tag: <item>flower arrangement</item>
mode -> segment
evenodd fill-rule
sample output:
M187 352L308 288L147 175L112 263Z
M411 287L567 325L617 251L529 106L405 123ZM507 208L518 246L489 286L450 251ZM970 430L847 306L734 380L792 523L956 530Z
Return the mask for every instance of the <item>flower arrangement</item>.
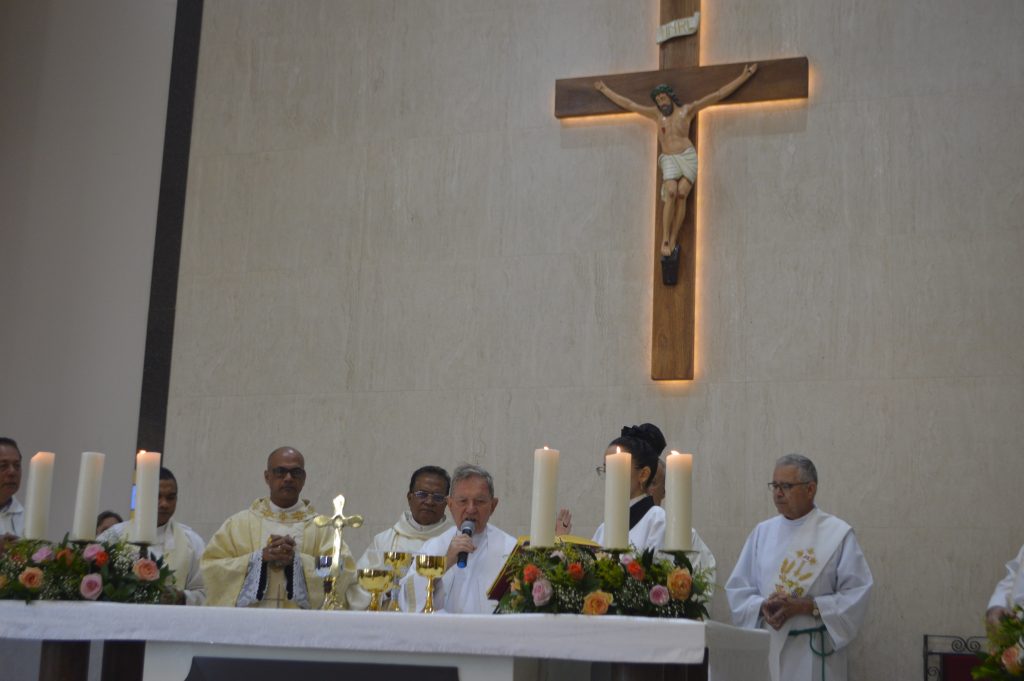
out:
M706 570L695 571L684 552L656 553L653 549L612 553L595 547L566 543L555 549L524 549L513 554L507 565L511 579L510 588L501 599L498 608L498 613L573 613L591 615L618 614L622 615L700 619L707 618L707 594L711 585Z
M972 676L976 679L987 679L998 681L1021 678L1024 674L1024 608L1018 604L997 626L990 628L988 633L989 645L989 653L980 665L971 670Z
M0 557L0 599L41 600L99 600L130 603L158 603L174 597L169 582L171 572L162 560L139 556L139 547L125 543L72 543L66 537L58 544L35 540L20 540L10 543Z

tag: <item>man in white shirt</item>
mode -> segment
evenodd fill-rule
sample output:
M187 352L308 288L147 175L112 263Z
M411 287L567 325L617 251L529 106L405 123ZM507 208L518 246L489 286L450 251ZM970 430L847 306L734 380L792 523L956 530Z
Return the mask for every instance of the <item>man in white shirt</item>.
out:
M200 567L200 560L204 550L204 543L201 537L189 527L171 519L176 510L178 491L176 478L168 468L160 467L156 541L148 547L151 553L163 559L173 573L171 584L177 594L176 604L187 605L204 605L206 594ZM131 541L132 521L125 521L116 524L101 533L96 540L102 542L117 542L125 538Z
M377 534L357 562L357 569L384 566L384 553L391 552L419 553L424 543L451 528L452 524L445 514L451 480L446 470L437 466L425 466L416 470L411 477L407 497L408 508L390 528ZM364 608L369 604L369 595L358 597L350 590L349 601L351 609ZM415 602L414 581L408 580L402 593L408 607ZM363 591L356 583L351 589Z
M864 620L873 583L871 572L851 527L843 521L819 510L814 503L817 486L817 473L813 463L803 455L791 454L777 460L770 488L779 515L759 524L747 539L733 572L725 586L734 625L751 628L768 628L771 638L769 661L773 681L802 681L813 680L844 681L847 677L847 646L856 636Z
M488 614L494 611L498 602L488 599L487 592L516 545L516 539L488 522L498 504L491 475L484 468L464 463L454 470L448 505L455 525L442 534L424 543L420 552L426 555L446 555L446 573L435 582L434 608L451 613L465 613ZM407 578L415 582L416 610L422 609L426 599L427 580L416 574L414 567ZM475 525L470 535L460 530L471 520ZM458 567L459 553L466 554L465 567Z
M997 627L1002 619L1007 616L1015 605L1024 604L1024 586L1021 567L1024 562L1024 546L1022 546L1015 558L1006 563L1007 574L997 585L990 599L986 616L987 624L991 627Z
M24 520L24 508L14 496L20 488L22 473L21 469L22 457L17 444L14 440L6 437L0 437L0 553L2 553L7 542L15 540L23 534Z

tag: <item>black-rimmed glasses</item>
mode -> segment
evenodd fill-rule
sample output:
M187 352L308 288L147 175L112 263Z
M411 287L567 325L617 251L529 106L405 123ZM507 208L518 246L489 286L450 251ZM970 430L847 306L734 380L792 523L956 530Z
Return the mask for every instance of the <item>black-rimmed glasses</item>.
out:
M287 468L278 466L270 470L275 478L282 479L289 475L295 480L304 479L306 476L306 472L302 467Z

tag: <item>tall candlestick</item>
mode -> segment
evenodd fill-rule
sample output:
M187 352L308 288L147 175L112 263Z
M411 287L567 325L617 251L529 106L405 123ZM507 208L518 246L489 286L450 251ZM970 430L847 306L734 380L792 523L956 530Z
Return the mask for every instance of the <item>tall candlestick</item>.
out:
M615 549L628 549L630 476L632 467L632 455L628 452L622 452L617 446L616 453L605 455L605 516L603 542L604 548Z
M549 547L554 545L555 504L559 456L559 451L546 447L534 451L530 542L532 547Z
M150 544L155 542L156 535L157 508L159 488L160 453L141 450L136 456L136 500L133 532L131 538L132 542Z
M666 515L666 527L664 549L668 551L692 550L692 455L679 453L673 450L666 458L666 495L664 500Z
M81 458L74 518L70 539L81 541L91 541L96 537L95 532L105 455L98 452L83 452Z
M24 531L25 539L45 539L47 534L48 526L50 499L55 458L55 454L51 452L39 452L31 458L29 468L29 482L26 500Z

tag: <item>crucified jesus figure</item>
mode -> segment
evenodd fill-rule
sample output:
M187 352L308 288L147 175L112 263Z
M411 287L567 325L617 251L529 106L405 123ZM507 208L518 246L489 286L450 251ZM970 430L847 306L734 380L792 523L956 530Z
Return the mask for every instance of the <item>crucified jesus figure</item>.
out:
M595 88L611 101L625 110L639 114L655 122L658 127L658 138L661 150L658 160L662 173L661 199L663 203L662 228L663 239L660 248L663 258L670 258L676 255L678 234L685 216L687 198L693 187L697 173L697 156L693 143L689 138L691 123L699 111L724 99L733 93L757 71L757 63L746 65L739 76L714 92L684 105L669 85L663 84L652 89L651 96L655 106L644 106L613 91L602 81L595 82Z

